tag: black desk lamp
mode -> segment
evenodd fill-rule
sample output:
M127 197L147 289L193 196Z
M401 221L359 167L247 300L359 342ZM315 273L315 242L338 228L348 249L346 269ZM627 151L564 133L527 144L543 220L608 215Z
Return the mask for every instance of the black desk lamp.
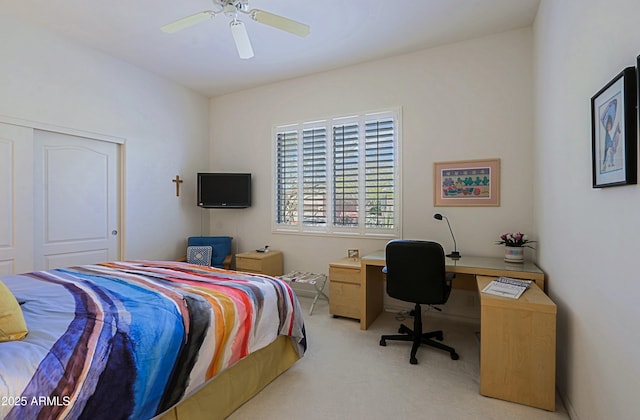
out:
M434 213L434 218L438 220L442 220L444 218L447 222L454 244L454 249L451 253L446 255L448 257L452 259L457 260L461 258L460 254L457 250L457 246L455 238L450 224L447 217L442 215L443 214L436 213L435 215Z

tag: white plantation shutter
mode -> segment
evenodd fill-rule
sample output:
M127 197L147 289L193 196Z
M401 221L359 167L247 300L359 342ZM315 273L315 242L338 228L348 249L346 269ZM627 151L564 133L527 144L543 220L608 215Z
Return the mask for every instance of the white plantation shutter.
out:
M327 148L327 130L323 127L317 127L303 130L303 170L302 174L303 184L303 224L310 226L326 225L327 221Z
M359 127L357 123L334 125L333 130L333 221L335 226L357 227L359 223L359 166Z
M277 134L276 141L277 145L276 166L276 180L277 190L276 195L277 219L277 223L283 225L295 225L298 221L298 135L297 131L282 131Z
M381 120L370 120L365 123L365 195L366 227L387 228L393 228L395 216L395 141L394 122L391 118Z
M373 114L365 114L307 123L300 123L274 128L276 148L275 179L275 204L274 231L400 237L398 160L399 154L399 111L386 111Z

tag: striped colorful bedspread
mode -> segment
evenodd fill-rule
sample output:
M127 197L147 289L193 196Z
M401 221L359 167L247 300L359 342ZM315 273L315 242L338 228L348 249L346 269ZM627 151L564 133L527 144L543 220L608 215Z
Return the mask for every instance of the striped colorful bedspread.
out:
M24 340L0 344L0 418L15 419L57 418L120 419L147 419L168 409L204 383L252 352L268 345L280 335L291 336L301 357L306 349L305 331L298 301L287 283L271 277L203 267L176 262L135 261L131 262L115 262L7 276L2 279L20 303L30 332Z

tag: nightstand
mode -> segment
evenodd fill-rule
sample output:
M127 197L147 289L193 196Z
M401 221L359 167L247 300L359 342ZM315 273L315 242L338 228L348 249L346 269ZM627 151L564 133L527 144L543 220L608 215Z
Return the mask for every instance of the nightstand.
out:
M362 298L361 291L361 264L360 259L348 258L344 258L329 264L329 294L331 299L329 300L330 313L336 316L340 316L357 319L361 319L361 302Z
M279 276L283 274L283 252L270 250L267 252L258 252L254 251L236 254L236 270L254 273L264 274L274 276Z

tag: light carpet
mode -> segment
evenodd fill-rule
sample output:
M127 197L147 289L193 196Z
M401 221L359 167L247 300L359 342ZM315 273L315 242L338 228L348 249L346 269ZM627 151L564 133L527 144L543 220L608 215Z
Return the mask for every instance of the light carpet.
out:
M409 364L410 343L388 341L386 348L378 345L381 334L395 334L400 323L396 314L384 312L367 331L360 330L358 321L342 318L334 318L329 314L327 301L318 301L312 316L308 314L312 298L299 297L304 310L309 349L303 358L230 416L231 420L259 419L263 420L304 419L458 419L494 419L561 420L569 417L560 399L556 399L557 411L553 412L482 396L479 392L479 344L476 334L479 329L477 324L428 315L423 315L425 331L440 329L444 331L444 343L453 346L460 357L458 361L451 360L448 353L431 347L421 347L417 352L418 365ZM406 318L405 323L410 327L413 321Z

